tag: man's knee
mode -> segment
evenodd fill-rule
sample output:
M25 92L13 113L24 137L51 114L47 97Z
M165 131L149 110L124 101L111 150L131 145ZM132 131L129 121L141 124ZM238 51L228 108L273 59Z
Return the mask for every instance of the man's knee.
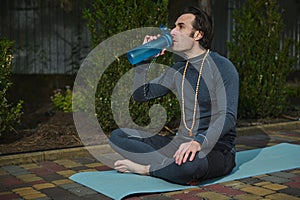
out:
M112 131L109 137L110 142L114 143L117 142L122 135L123 133L120 129L116 129Z

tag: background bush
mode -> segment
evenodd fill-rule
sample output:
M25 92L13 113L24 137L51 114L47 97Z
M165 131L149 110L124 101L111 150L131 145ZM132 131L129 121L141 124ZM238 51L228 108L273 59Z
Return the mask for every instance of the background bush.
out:
M104 40L118 33L136 28L147 27L159 27L162 23L167 25L168 17L168 13L167 8L168 2L167 0L155 1L130 1L118 0L114 1L106 0L94 0L89 9L84 10L84 16L87 20L89 29L92 34L93 45L96 46ZM119 79L128 71L133 67L128 61L126 57L122 56L112 63L101 77L96 94L96 113L102 128L105 132L109 132L117 127L111 109L111 95ZM180 109L177 100L173 94L171 94L156 100L145 103L137 103L131 99L129 107L130 115L135 123L141 126L145 126L150 123L149 110L150 107L155 104L161 104L167 111L167 122L177 121L175 120L180 117ZM172 60L170 55L159 59L158 62L162 62L167 65L171 64ZM118 118L122 118L122 113L119 114ZM127 119L123 119L126 123Z
M5 38L0 38L0 137L3 137L14 132L16 127L20 122L20 118L22 114L22 101L20 101L15 105L9 102L7 93L9 88L12 84L10 80L11 76L11 64L13 56L12 55L13 42L10 41Z
M68 85L63 92L61 89L54 90L54 94L51 98L52 103L53 103L55 108L59 110L61 110L65 112L72 112L72 91Z
M231 60L237 68L240 76L240 85L239 116L242 118L254 118L275 117L284 112L287 106L287 87L286 80L288 75L291 71L297 59L289 56L289 50L293 42L287 39L282 39L283 25L282 17L277 4L276 0L247 0L241 9L234 11L234 25L233 41L228 43L229 53Z

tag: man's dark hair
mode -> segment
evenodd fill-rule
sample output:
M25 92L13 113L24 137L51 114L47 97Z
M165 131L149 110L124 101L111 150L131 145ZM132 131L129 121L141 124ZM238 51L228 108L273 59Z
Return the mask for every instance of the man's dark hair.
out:
M207 49L211 48L211 45L213 37L213 26L211 17L203 10L202 9L191 6L186 8L185 8L181 14L193 14L195 17L193 24L193 28L197 31L202 31L203 33L203 37L199 42L201 46Z

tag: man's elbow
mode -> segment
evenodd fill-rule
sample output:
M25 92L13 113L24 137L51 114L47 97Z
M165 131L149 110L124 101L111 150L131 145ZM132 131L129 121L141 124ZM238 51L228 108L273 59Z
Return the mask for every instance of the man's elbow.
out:
M137 90L135 90L132 95L133 100L137 102L144 102L147 100L144 98L144 94L140 92Z

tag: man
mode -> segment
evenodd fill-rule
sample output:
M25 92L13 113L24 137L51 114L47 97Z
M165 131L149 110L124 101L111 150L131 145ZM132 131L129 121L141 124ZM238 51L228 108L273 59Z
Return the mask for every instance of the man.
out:
M176 93L181 104L182 115L181 124L175 137L167 137L142 131L123 128L115 130L111 133L110 140L111 146L127 159L115 161L115 169L119 171L153 176L177 183L187 185L194 184L206 179L225 175L231 172L235 165L235 149L236 126L238 98L238 75L236 69L229 60L210 50L213 31L211 19L204 11L190 6L179 17L175 23L175 27L170 32L173 42L172 50L184 57L184 61L178 62L165 71L162 75L150 82L146 82L147 67L143 65L137 67L135 77L135 88L133 96L136 101L147 101L165 95L171 91ZM157 36L146 36L144 42L152 41Z

